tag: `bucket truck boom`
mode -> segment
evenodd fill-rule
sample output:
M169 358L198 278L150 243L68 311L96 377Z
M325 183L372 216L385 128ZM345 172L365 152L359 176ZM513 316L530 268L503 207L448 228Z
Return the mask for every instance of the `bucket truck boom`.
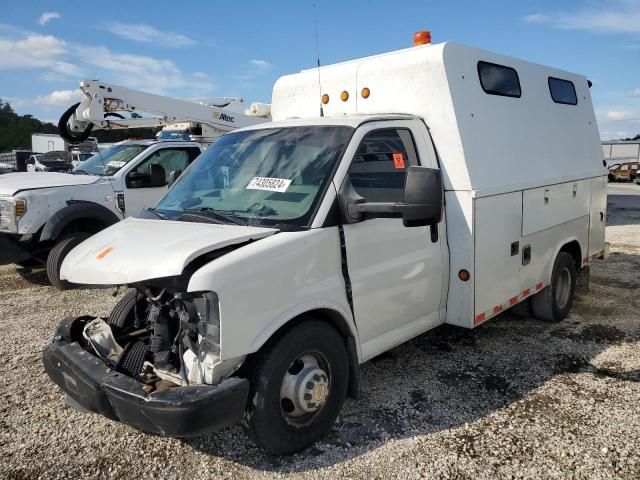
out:
M248 110L244 110L244 99L237 97L221 97L202 99L178 99L130 89L124 87L95 80L81 80L80 87L85 99L70 107L61 117L58 125L61 136L71 143L79 143L89 137L93 128L106 129L122 129L144 127L170 127L178 123L188 123L189 133L198 138L192 138L205 143L224 133L235 129L268 121L270 117L270 104L253 103Z

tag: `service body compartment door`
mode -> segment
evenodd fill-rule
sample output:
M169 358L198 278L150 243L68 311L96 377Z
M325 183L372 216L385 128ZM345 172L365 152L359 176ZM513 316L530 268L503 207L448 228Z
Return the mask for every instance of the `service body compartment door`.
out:
M606 220L607 198L607 177L591 178L590 216L589 229L589 240L588 255L582 259L588 261L594 256L599 256L605 247L605 232Z
M474 323L478 324L509 307L512 299L517 298L521 292L521 284L520 273L522 265L522 250L528 246L523 245L521 239L522 211L522 191L479 198L474 201L475 278L473 279L475 288L475 312Z
M522 235L525 236L589 215L590 189L590 180L577 180L569 182L525 190L523 194L523 208Z
M352 288L353 308L364 360L370 358L444 321L443 282L445 271L441 243L445 236L444 221L437 226L440 230L437 240L432 240L429 227L405 227L401 218L370 218L358 223L343 225L348 271ZM352 142L360 142L343 182L351 182L356 191L368 202L402 202L406 166L414 165L435 166L435 155L427 151L420 127L425 127L417 121L392 122L388 121L360 127Z

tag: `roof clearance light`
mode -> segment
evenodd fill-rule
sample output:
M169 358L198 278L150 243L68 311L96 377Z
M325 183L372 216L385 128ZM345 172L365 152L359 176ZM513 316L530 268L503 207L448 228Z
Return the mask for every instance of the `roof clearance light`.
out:
M362 89L361 94L363 98L367 99L370 95L370 89L366 87Z
M340 96L341 100L345 102L347 101L349 97L349 93L347 91L343 91Z
M430 44L431 42L431 35L430 31L417 31L416 33L415 31L413 38L413 42L414 46Z
M329 95L327 94L323 94L321 98L323 104L325 104L325 105L329 103Z

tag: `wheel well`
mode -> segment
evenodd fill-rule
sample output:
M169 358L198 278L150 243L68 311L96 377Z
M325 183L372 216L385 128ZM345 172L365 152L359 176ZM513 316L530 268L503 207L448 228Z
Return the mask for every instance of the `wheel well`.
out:
M252 369L254 363L260 352L276 341L291 329L309 320L320 320L330 325L335 328L344 340L349 358L349 387L348 392L350 397L356 399L359 397L358 357L355 340L346 321L341 314L334 310L326 308L321 308L305 312L293 318L280 327L264 344L258 351L248 356L238 372L238 376L248 376L248 370Z
M573 240L563 246L560 250L560 252L564 252L568 253L573 257L576 267L576 269L580 269L582 265L582 257L580 244L575 240Z
M62 230L57 238L62 238L67 235L74 233L81 232L92 234L97 233L107 227L103 222L97 219L93 218L79 218L73 220L66 225Z

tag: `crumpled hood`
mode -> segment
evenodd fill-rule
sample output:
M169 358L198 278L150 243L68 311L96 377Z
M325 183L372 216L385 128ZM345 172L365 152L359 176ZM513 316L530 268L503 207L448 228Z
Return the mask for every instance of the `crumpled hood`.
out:
M243 226L182 222L163 220L128 218L94 235L71 251L65 259L61 269L61 278L74 283L100 285L119 285L157 278L180 275L188 264L201 255L227 246L267 237L278 231L274 229Z
M101 179L101 177L90 175L77 175L65 173L45 172L40 172L30 173L23 172L19 173L9 173L5 174L0 177L0 195L6 195L10 196L14 195L20 191L63 186L84 185L91 184Z

